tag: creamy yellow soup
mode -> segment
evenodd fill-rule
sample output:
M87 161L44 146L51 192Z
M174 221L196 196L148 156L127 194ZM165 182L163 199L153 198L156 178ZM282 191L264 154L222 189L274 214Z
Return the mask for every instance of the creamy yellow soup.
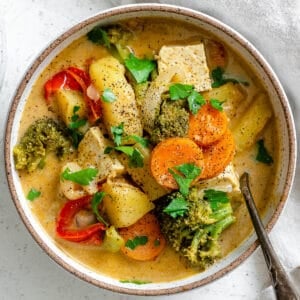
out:
M141 262L129 258L120 252L114 253L103 251L100 247L83 245L62 240L55 236L55 224L58 213L65 200L59 189L59 181L62 165L76 157L76 152L62 161L58 161L54 154L48 155L44 169L37 169L31 173L24 171L19 172L25 196L32 187L42 192L41 196L29 204L36 217L59 248L77 261L100 273L122 280L136 280L156 282L165 282L187 277L200 271L189 267L169 246L153 261ZM57 119L57 115L49 110L44 99L44 92L43 87L46 81L58 72L69 66L75 66L84 70L91 59L95 60L108 55L108 51L103 47L88 41L85 35L71 44L53 59L49 65L42 73L34 85L26 103L20 126L19 137L21 137L31 123L45 116ZM142 57L156 55L163 45L186 45L209 38L214 39L198 28L187 24L163 19L142 19L125 22L127 27L134 32L135 38L130 44L136 55ZM275 170L276 165L265 165L255 160L257 148L253 146L235 155L233 162L234 167L239 175L246 171L250 173L253 194L259 210L262 214L270 203L269 196L272 190ZM246 87L241 85L245 98L238 108L236 115L231 121L230 126L233 126L245 107L250 104L254 95L263 91L263 87L246 62L242 61L230 48L225 45L228 56L228 65L225 72L241 77L250 84ZM234 205L235 223L225 230L220 239L223 257L227 255L247 238L252 231L252 227L245 204L242 201ZM276 162L276 144L277 128L272 117L259 136L264 138L265 144Z

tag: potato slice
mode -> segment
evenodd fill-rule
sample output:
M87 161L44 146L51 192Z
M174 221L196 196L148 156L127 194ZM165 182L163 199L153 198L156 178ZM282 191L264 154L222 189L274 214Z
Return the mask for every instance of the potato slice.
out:
M267 122L272 116L272 110L271 106L268 101L266 94L259 94L254 100L233 129L232 132L235 140L236 146L236 150L239 152L244 150L248 148L255 143L256 139L258 135L263 129Z
M103 200L105 210L110 221L112 225L118 228L123 227L127 227L133 224L144 215L148 212L154 208L154 204L150 201L146 194L145 194L137 188L131 185L125 181L121 179L117 179L113 181L109 180L103 185L102 189L106 194Z
M102 101L103 115L103 120L108 132L112 137L111 130L111 126L116 126L123 122L124 124L124 131L125 135L133 135L142 136L142 125L138 110L134 92L131 86L127 81L125 77L125 68L118 60L111 56L99 59L90 65L90 76L98 92L102 95L103 91L108 88L111 89L116 97L116 101L109 103Z
M86 105L84 101L82 93L81 93L77 91L62 89L58 89L55 94L58 110L58 112L60 116L67 126L69 125L72 120L71 119L74 113L74 108L75 106L79 107L78 111L76 113L79 117L80 118L87 118L87 112Z

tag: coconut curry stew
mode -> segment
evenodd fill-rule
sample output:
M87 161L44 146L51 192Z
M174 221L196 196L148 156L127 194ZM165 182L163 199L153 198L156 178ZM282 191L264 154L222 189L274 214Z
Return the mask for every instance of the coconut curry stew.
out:
M76 260L96 271L126 282L164 282L186 277L206 269L238 246L251 233L251 225L239 188L239 175L247 170L253 180L253 193L261 213L268 204L268 191L271 190L276 159L275 140L277 130L268 98L260 82L247 65L225 44L187 24L161 19L134 19L104 27L96 26L86 35L75 41L59 54L41 74L28 97L19 132L19 141L13 150L15 166L19 173L24 192L35 215L58 246Z

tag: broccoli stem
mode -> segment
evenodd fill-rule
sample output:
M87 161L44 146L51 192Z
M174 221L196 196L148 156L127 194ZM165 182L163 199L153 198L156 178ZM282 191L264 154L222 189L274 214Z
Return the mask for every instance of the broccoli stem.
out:
M224 204L219 204L219 206L217 210L213 212L210 216L211 218L217 221L221 220L228 216L232 214L232 208L230 203L226 203Z
M205 231L210 234L213 239L218 239L218 238L223 230L224 230L233 223L235 222L235 217L231 215L229 215L225 218L213 224L205 226Z

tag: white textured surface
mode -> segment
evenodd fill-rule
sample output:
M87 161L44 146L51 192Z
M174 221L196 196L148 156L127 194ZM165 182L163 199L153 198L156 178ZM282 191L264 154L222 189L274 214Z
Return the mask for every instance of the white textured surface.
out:
M4 167L3 142L6 119L12 96L19 81L33 58L56 36L80 20L111 6L109 1L93 0L12 0L8 1L0 0L0 17L4 18L7 37L7 70L0 96L1 109L0 114L0 189L1 193L0 200L0 300L5 299L109 299L141 299L146 297L140 297L120 295L97 288L78 279L55 264L38 246L26 230L17 213L10 196L7 186ZM296 0L280 0L258 1L254 0L234 1L227 0L177 1L160 1L160 2L174 4L180 2L186 6L197 9L217 18L236 29L253 43L261 52L273 67L281 81L290 100L296 119L298 130L300 125L300 2ZM268 275L260 248L244 263L226 276L206 286L179 295L156 297L155 299L218 299L258 299L261 291L269 282ZM279 255L286 267L290 269L300 265L300 202L299 198L300 184L300 167L298 162L297 175L289 202L271 234L271 239ZM115 3L132 3L132 1L111 1Z

